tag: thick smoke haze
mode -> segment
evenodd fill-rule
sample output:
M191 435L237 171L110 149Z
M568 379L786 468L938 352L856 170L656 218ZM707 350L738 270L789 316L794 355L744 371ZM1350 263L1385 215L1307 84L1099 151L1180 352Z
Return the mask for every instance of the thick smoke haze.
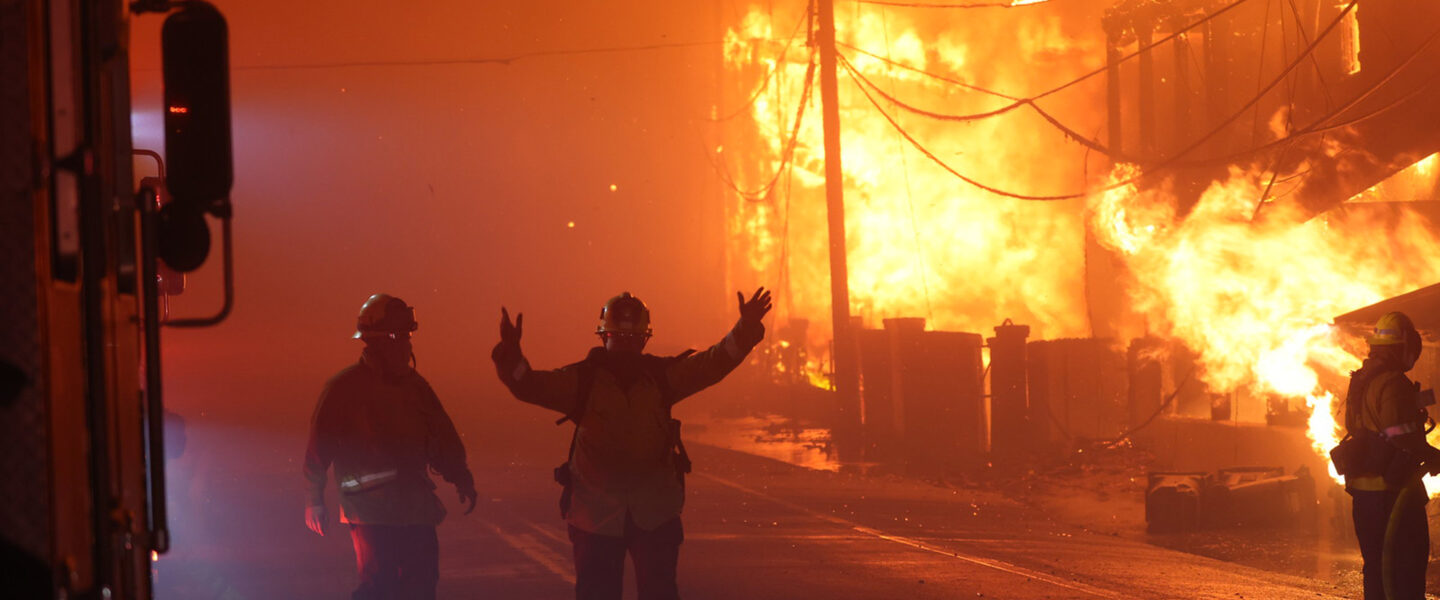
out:
M361 344L350 338L360 306L371 293L390 292L416 307L420 327L414 339L419 370L438 392L466 442L472 462L500 462L519 437L539 437L558 461L570 431L550 425L555 415L514 401L497 382L489 357L502 307L525 314L525 350L537 368L578 361L591 345L601 303L626 290L650 303L656 335L650 349L665 354L718 341L736 317L733 290L724 289L723 203L702 146L700 126L714 101L721 51L720 14L683 3L265 2L216 1L229 23L235 178L235 309L218 328L163 331L167 407L186 419L185 454L170 463L170 503L177 553L159 562L159 591L209 578L200 564L229 565L229 581L258 581L254 567L271 574L323 564L328 571L298 573L283 594L345 588L354 577L346 535L316 538L304 529L301 463L311 413L325 380L358 358ZM159 16L131 17L134 146L163 151ZM221 304L219 231L209 261L168 304L171 317L211 315ZM150 159L136 159L137 177L155 173ZM276 473L293 473L293 486L275 489ZM449 486L440 496L458 516ZM276 565L253 559L261 549ZM548 464L524 471L548 474ZM240 541L266 544L246 550Z
M625 289L643 297L655 313L657 351L709 344L722 333L735 310L722 280L722 210L697 126L710 108L720 49L714 12L655 3L425 3L415 6L373 3L218 2L230 25L235 153L236 310L214 330L166 331L165 363L173 407L269 414L288 425L304 418L323 379L357 355L359 344L348 340L359 306L370 293L389 292L416 306L421 327L415 340L420 368L445 395L497 394L488 360L501 304L527 315L526 350L538 365L571 362L589 346L600 303ZM137 147L160 149L159 18L146 16L133 20L134 137ZM219 305L218 238L211 262L170 305L173 316L204 313ZM650 45L667 47L641 51L553 53ZM142 174L154 171L146 161L137 161Z

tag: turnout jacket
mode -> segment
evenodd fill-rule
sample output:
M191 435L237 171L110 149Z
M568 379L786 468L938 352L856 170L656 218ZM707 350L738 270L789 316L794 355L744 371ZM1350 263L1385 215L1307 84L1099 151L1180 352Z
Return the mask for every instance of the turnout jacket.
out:
M518 400L578 417L574 453L570 458L572 494L567 523L587 533L623 537L627 512L639 528L651 531L682 514L684 488L675 468L674 437L670 423L670 407L662 400L662 389L668 388L670 405L719 381L739 365L765 332L758 322L747 327L741 320L720 342L701 352L666 359L647 355L631 362L630 372L606 362L603 348L592 349L588 361L595 367L583 415L575 415L579 402L581 361L553 370L533 370L519 349L498 345L492 355L500 378ZM661 361L662 369L640 368L644 361ZM655 380L656 375L667 378L664 387Z
M426 469L432 469L462 490L473 487L473 478L467 466L464 446L450 418L427 381L412 369L396 374L384 373L363 356L360 362L344 369L328 381L314 411L304 466L310 506L323 505L327 469L333 465L343 522L352 524L437 525L446 512L434 492L435 486Z
M1352 375L1352 379L1364 377L1363 390L1358 390L1360 398L1347 398L1347 402L1357 401L1362 403L1353 411L1347 411L1345 426L1348 432L1367 431L1380 434L1386 437L1424 431L1427 414L1425 408L1417 405L1416 401L1419 384L1412 381L1398 368L1373 359L1366 359L1361 369ZM1377 473L1358 473L1346 475L1346 487L1353 490L1382 491L1388 489L1383 476Z

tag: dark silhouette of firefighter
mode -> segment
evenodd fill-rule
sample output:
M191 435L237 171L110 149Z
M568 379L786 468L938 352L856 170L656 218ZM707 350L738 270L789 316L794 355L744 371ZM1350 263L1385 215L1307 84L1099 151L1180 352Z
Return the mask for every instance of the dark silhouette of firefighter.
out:
M1433 403L1433 391L1423 391L1404 374L1415 366L1421 351L1421 337L1409 318L1402 313L1392 312L1381 317L1368 340L1369 354L1358 370L1353 372L1347 394L1345 412L1346 437L1331 454L1338 471L1345 475L1346 489L1353 499L1353 521L1363 560L1364 599L1369 600L1422 600L1425 596L1425 572L1428 561L1429 537L1425 506L1428 497L1420 475L1440 470L1440 450L1429 445L1425 439L1428 417L1426 406Z
M314 412L304 468L310 489L305 521L310 529L323 536L329 525L323 498L328 469L333 465L343 522L349 524L356 555L359 584L352 599L433 599L438 578L438 544L436 528L446 514L427 471L432 469L455 486L468 515L474 509L477 495L460 437L434 391L414 369L411 335L418 327L412 307L389 295L375 294L361 307L355 337L365 343L359 362L342 370L327 383Z
M683 530L680 516L684 500L684 477L691 467L670 409L675 403L719 381L738 366L764 335L763 318L771 308L771 295L761 287L747 300L737 292L740 318L726 336L707 350L666 358L642 353L652 333L649 310L642 301L626 292L607 301L601 310L597 332L603 345L592 349L584 360L555 370L533 370L520 350L523 314L512 323L508 312L502 307L501 340L492 353L500 378L519 400L563 413L576 426L567 461L556 469L556 480L562 484L561 512L567 523L576 567L576 597L580 600L617 600L621 597L625 555L631 555L640 600L677 600L676 571Z

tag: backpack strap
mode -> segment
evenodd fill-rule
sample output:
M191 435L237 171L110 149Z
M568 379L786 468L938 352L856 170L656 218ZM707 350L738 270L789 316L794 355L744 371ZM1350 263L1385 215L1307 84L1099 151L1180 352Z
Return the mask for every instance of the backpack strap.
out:
M561 425L567 421L574 423L575 431L572 435L570 450L566 458L573 456L579 424L588 407L589 400L593 386L595 371L595 367L588 358L576 364L577 374L576 397L575 409L572 413L568 413L555 421L555 425Z
M555 422L558 426L569 420L575 425L567 454L566 461L553 470L553 477L563 488L559 502L559 506L562 519L568 517L573 489L570 468L577 442L579 425L588 407L589 399L593 385L595 366L588 358L576 364L577 373L576 400L574 411L563 416Z
M695 350L691 349L673 357L650 357L646 364L647 369L658 387L670 431L670 436L674 444L675 460L677 475L683 486L684 476L692 471L692 464L680 433L681 422L673 417L671 413L672 407L678 401L668 379L668 370L671 365L695 353Z

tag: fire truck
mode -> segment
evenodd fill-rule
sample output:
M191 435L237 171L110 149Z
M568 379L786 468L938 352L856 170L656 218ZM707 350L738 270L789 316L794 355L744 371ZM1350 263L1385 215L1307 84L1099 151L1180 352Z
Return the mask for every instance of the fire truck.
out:
M202 0L4 0L0 2L0 252L0 528L0 594L7 598L151 598L152 562L168 549L165 497L162 379L159 348L163 326L202 327L224 320L231 304L229 194L232 181L227 36L224 17ZM128 45L131 19L165 19L162 38L165 91L166 156L132 148ZM203 267L224 270L224 303L207 316L165 321L160 306L181 274ZM136 178L136 160L153 162L160 176Z

